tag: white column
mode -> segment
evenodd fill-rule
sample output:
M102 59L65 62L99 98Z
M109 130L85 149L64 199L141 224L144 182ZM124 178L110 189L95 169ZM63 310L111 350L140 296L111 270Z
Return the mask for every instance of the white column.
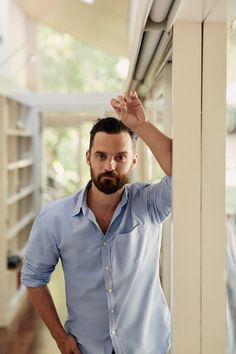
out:
M162 284L166 299L170 306L171 282L171 232L172 218L168 218L165 222L163 226L162 239ZM168 63L165 67L163 81L163 95L164 99L163 116L164 131L168 136L172 137L172 64Z
M174 139L173 148L173 236L172 259L172 293L171 299L172 321L172 354L200 354L200 296L201 292L200 285L200 251L201 247L200 228L201 212L200 208L201 188L201 91L201 23L175 23L173 34L173 54L172 75L173 97L173 135Z
M203 90L202 123L202 266L201 270L202 276L202 286L201 290L202 298L202 313L201 354L207 354L212 353L217 354L221 354L225 353L225 332L226 326L225 322L226 312L225 298L226 290L225 270L226 238L225 197L225 166L226 104L226 48L227 40L225 23L215 23L205 22L203 33Z

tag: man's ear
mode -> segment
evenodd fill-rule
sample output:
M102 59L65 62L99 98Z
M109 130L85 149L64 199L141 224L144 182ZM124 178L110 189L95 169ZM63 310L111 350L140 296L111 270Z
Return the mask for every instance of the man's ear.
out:
M138 159L138 157L137 153L133 156L132 163L132 167L130 168L134 169L136 167Z
M86 153L86 161L89 166L90 166L90 150L87 150Z

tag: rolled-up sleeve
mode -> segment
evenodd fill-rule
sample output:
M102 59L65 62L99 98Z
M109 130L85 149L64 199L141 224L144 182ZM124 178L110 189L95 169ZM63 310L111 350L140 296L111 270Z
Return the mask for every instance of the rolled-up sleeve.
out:
M49 282L51 274L53 271L58 261L59 257L59 250L56 243L53 233L45 215L39 215L35 221L31 231L23 261L23 266L21 276L21 283L27 287L39 287L45 285Z
M153 183L148 186L148 209L151 216L155 220L160 223L164 221L164 219L168 217L170 215L172 207L172 177L168 176L166 176L158 183Z

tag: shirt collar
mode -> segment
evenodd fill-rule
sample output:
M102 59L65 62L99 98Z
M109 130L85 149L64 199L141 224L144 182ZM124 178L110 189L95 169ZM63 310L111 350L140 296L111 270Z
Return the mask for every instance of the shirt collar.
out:
M125 185L125 188L123 193L122 196L120 203L120 207L122 208L127 202L128 198L128 185Z
M78 215L83 207L87 208L87 193L90 187L91 187L92 181L90 180L87 184L85 188L81 190L81 191L78 196L78 198L74 207L72 216ZM128 198L128 185L126 185L123 193L122 196L120 203L119 204L121 209L127 202Z
M91 181L91 179L87 184L85 188L81 190L78 196L73 212L72 216L78 215L83 207L87 207L87 194L88 190L91 186L92 182Z

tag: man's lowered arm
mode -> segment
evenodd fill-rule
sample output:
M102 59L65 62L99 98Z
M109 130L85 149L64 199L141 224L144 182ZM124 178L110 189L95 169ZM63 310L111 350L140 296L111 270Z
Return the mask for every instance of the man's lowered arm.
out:
M76 339L72 336L67 334L64 329L61 323L58 315L56 309L55 305L50 292L47 286L40 287L35 287L37 288L29 287L28 289L28 293L31 300L33 304L40 316L43 321L48 328L52 336L56 342L62 354L81 354L77 346Z

